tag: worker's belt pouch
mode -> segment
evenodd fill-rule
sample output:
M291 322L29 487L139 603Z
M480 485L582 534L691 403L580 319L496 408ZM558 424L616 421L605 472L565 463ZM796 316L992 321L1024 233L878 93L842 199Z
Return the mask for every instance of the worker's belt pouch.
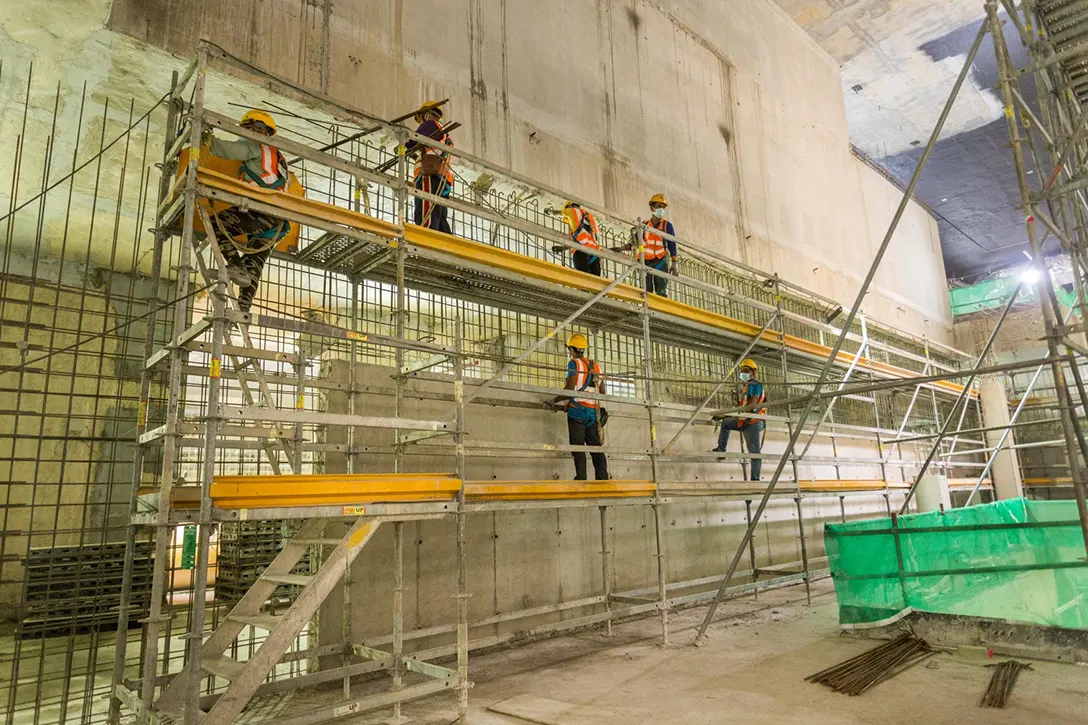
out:
M423 175L431 176L442 175L442 170L444 159L439 154L427 153L422 156L421 163L421 170Z
M599 423L602 428L608 423L609 415L607 409L602 406L599 409Z

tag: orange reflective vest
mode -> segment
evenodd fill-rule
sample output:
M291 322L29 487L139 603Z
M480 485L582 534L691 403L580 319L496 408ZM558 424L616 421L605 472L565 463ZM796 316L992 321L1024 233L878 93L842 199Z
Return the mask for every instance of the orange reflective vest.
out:
M441 156L443 160L441 167L441 174L445 179L447 184L452 187L454 180L454 176L450 159L447 154L429 146L420 144L420 153L414 168L413 181L418 180L422 174L423 165L422 162L423 156L430 154L436 154ZM451 136L446 132L440 122L436 122L441 132L434 140L438 142L452 147L454 144Z
M575 372L574 390L596 392L600 381L601 371L596 362L582 358L574 358ZM596 410L599 406L599 401L592 399L571 398L571 403Z
M745 407L751 405L766 403L766 395L765 388L762 383L754 380L750 380L747 385L745 391L745 395L742 396L738 407ZM768 410L764 407L749 412L764 416ZM754 423L763 419L741 419L746 423ZM753 391L753 387L758 387L758 394Z
M570 234L572 241L593 249L600 249L597 238L599 230L597 221L592 214L578 207L570 207L571 219L573 223L573 229Z
M644 252L646 261L652 261L662 259L667 255L667 249L663 237L647 229L644 233ZM648 226L660 232L667 232L668 222L664 217L660 219L654 218L648 222Z
M287 163L282 153L274 147L261 143L260 148L259 168L255 169L251 160L243 163L240 169L240 178L244 180L264 188L279 189L286 187L290 177Z

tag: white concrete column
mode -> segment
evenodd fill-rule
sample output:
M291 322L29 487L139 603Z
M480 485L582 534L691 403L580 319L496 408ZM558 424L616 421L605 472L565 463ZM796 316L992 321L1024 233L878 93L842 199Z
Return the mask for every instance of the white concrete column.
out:
M991 468L990 475L994 482L996 499L1016 498L1023 496L1023 485L1017 452L1008 448L1015 444L1015 433L1010 431ZM980 390L984 427L1006 426L1010 421L1010 417L1007 395L1003 379L998 376L986 376L981 379ZM1001 439L1004 430L986 431L985 438L988 447L996 446Z

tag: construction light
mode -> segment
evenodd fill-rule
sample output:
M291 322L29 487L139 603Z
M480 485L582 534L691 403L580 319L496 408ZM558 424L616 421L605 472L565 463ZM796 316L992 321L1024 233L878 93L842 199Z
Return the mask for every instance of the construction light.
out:
M1030 267L1020 274L1020 280L1021 282L1027 285L1032 285L1038 281L1040 277L1039 271L1035 267Z

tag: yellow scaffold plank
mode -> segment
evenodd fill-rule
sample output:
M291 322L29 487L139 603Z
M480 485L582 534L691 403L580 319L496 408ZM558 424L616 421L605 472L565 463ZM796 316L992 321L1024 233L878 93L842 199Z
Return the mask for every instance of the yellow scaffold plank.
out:
M549 262L434 230L409 224L405 229L405 239L409 244L468 260L493 268L595 294L604 289L611 281ZM203 185L279 207L287 211L310 216L393 240L398 235L396 226L373 217L320 201L293 196L283 192L260 188L231 177L201 168L197 178ZM715 313L665 297L651 295L648 300L651 310L747 337L753 337L761 330L759 325ZM782 339L787 348L821 358L830 356L832 348L768 328L761 340L778 345ZM917 376L916 372L861 357L858 365L892 378L907 379ZM620 283L608 294L610 298L637 305L643 304L640 287ZM961 392L964 386L948 381L936 381L933 386L954 394ZM849 365L853 360L853 354L841 351L836 358L841 365Z
M460 490L461 481L447 473L413 473L407 474L270 475L219 476L215 478L210 489L213 506L222 509L239 509L320 506L385 502L445 501L453 499ZM193 508L199 506L199 490L195 487L174 488L171 505L175 508Z
M477 502L488 501L521 501L643 497L653 496L656 489L652 481L562 481L548 480L546 481L503 481L465 482L465 501Z

